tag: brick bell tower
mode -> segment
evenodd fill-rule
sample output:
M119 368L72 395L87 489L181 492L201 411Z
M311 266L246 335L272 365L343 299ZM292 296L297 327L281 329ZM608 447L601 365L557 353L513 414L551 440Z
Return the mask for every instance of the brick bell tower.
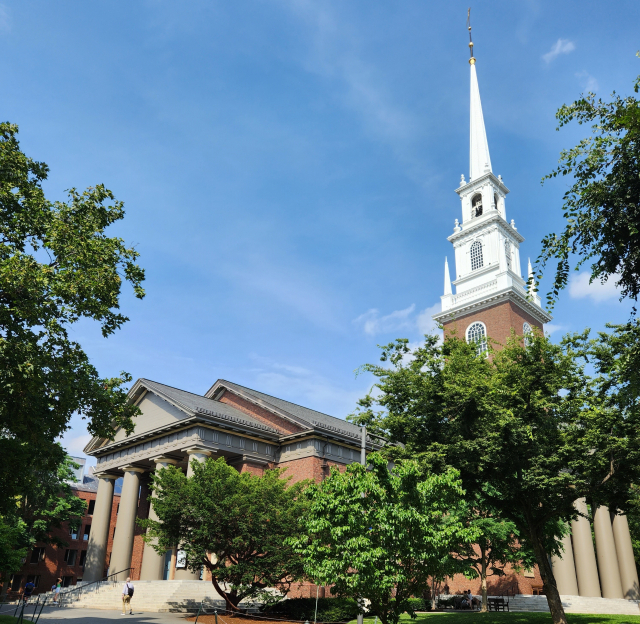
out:
M442 311L432 317L444 326L445 334L456 330L458 337L479 342L486 348L486 336L503 344L513 328L518 335L525 335L534 327L541 328L553 318L542 308L540 298L527 284L521 273L520 246L525 240L517 230L513 219L508 223L506 209L506 196L509 192L500 175L496 177L492 170L476 72L476 60L473 56L473 43L471 42L470 72L471 76L470 103L470 174L468 183L461 175L460 187L456 189L462 204L462 223L456 219L453 234L447 238L453 244L455 256L455 295L452 291L448 262L445 258L444 294L441 298ZM527 278L533 275L529 261Z

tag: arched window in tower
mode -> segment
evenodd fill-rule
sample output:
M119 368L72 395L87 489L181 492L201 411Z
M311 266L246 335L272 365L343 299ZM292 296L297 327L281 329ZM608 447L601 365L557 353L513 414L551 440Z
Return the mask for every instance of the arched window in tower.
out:
M472 218L474 218L482 215L483 213L482 198L482 194L476 194L472 199Z
M525 322L523 324L523 331L524 341L525 347L529 347L531 345L532 341L532 328L529 323Z
M476 241L471 245L470 252L471 266L471 270L475 270L483 266L483 259L482 244L480 241Z
M486 352L488 348L487 344L486 329L484 324L480 322L474 322L467 328L466 335L466 339L468 343L473 343L477 344L477 351L478 355Z
M507 269L511 269L512 255L511 245L510 241L506 240L504 244L505 248L505 252L506 262Z
M494 194L494 203L496 211L498 209L498 205L499 199L497 194L498 193Z

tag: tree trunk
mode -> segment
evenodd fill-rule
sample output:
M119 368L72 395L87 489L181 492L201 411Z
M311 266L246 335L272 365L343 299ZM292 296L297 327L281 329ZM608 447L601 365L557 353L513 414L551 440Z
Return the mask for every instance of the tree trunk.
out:
M237 596L233 596L223 590L218 583L212 570L212 576L211 580L214 587L217 592L220 596L224 598L226 604L228 609L233 612L239 612L237 605L241 600Z
M487 565L485 549L481 547L481 589L482 599L481 612L487 612L488 603L487 602Z
M544 590L548 603L552 618L553 624L567 624L567 621L551 566L540 536L533 530L531 529L532 545L543 583Z

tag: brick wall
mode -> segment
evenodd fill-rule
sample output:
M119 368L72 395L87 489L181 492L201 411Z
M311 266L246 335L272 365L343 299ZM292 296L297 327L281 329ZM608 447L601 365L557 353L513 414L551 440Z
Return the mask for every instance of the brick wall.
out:
M320 457L313 456L277 463L276 468L285 468L284 477L292 477L290 483L295 483L302 480L310 479L317 483L321 481L329 474L330 466L337 466L342 473L346 468L346 465L326 460Z
M523 335L523 323L528 322L532 327L536 327L542 330L543 326L523 309L511 302L505 302L460 317L444 324L445 335L449 335L455 331L458 338L465 340L466 330L474 321L481 321L486 325L487 335L498 343L503 344L510 335L512 327L518 335Z
M511 565L506 565L504 576L488 576L487 581L488 595L500 595L517 593L526 594L532 594L534 588L542 588L542 580L537 566L532 570L533 578L525 577L522 572L518 574ZM461 594L466 590L470 588L473 594L478 595L482 592L480 588L481 582L479 578L470 580L466 578L461 574L458 574L453 577L447 577L446 582L451 594ZM442 592L443 583L440 590Z

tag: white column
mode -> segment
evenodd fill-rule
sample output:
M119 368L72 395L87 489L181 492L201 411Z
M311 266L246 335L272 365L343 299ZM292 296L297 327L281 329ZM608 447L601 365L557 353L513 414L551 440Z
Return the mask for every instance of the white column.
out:
M105 567L106 553L113 501L114 483L117 477L103 473L94 474L98 479L98 487L87 551L83 580L88 582L92 582L102 579L105 575Z
M624 515L616 514L613 520L613 531L617 555L624 598L631 600L636 600L640 599L640 588L627 517Z
M193 473L192 460L195 459L200 463L204 463L208 457L212 455L213 451L204 447L195 446L189 448L185 450L188 455L188 459L187 478L191 477Z
M140 580L162 580L164 572L165 558L165 554L158 554L151 544L145 542L140 576ZM162 469L177 462L176 460L161 456L152 459L156 467L156 474ZM156 496L155 490L152 494L149 512L149 519L156 521L159 519L154 510L153 500Z
M144 469L132 466L126 466L121 469L125 471L119 509L116 525L115 534L109 570L110 575L116 572L122 572L114 580L124 580L131 575L131 571L124 571L131 566L136 516L137 516L140 485L140 473L146 472Z
M585 498L580 498L574 504L576 509L586 517L580 516L571 523L574 557L579 591L579 595L585 597L601 597L600 586L591 530L591 525L587 517L588 511Z
M562 541L564 551L561 556L552 555L552 568L558 591L562 595L571 595L578 596L579 594L571 539L571 535L567 532Z
M212 450L198 446L183 449L188 455L187 479L193 475L192 462L194 459L201 463L204 463L208 457L212 455ZM187 568L175 569L175 580L200 580L200 572L193 572Z
M593 519L599 573L602 590L602 597L607 598L623 598L622 588L616 550L609 509L605 506L599 506L596 511Z

